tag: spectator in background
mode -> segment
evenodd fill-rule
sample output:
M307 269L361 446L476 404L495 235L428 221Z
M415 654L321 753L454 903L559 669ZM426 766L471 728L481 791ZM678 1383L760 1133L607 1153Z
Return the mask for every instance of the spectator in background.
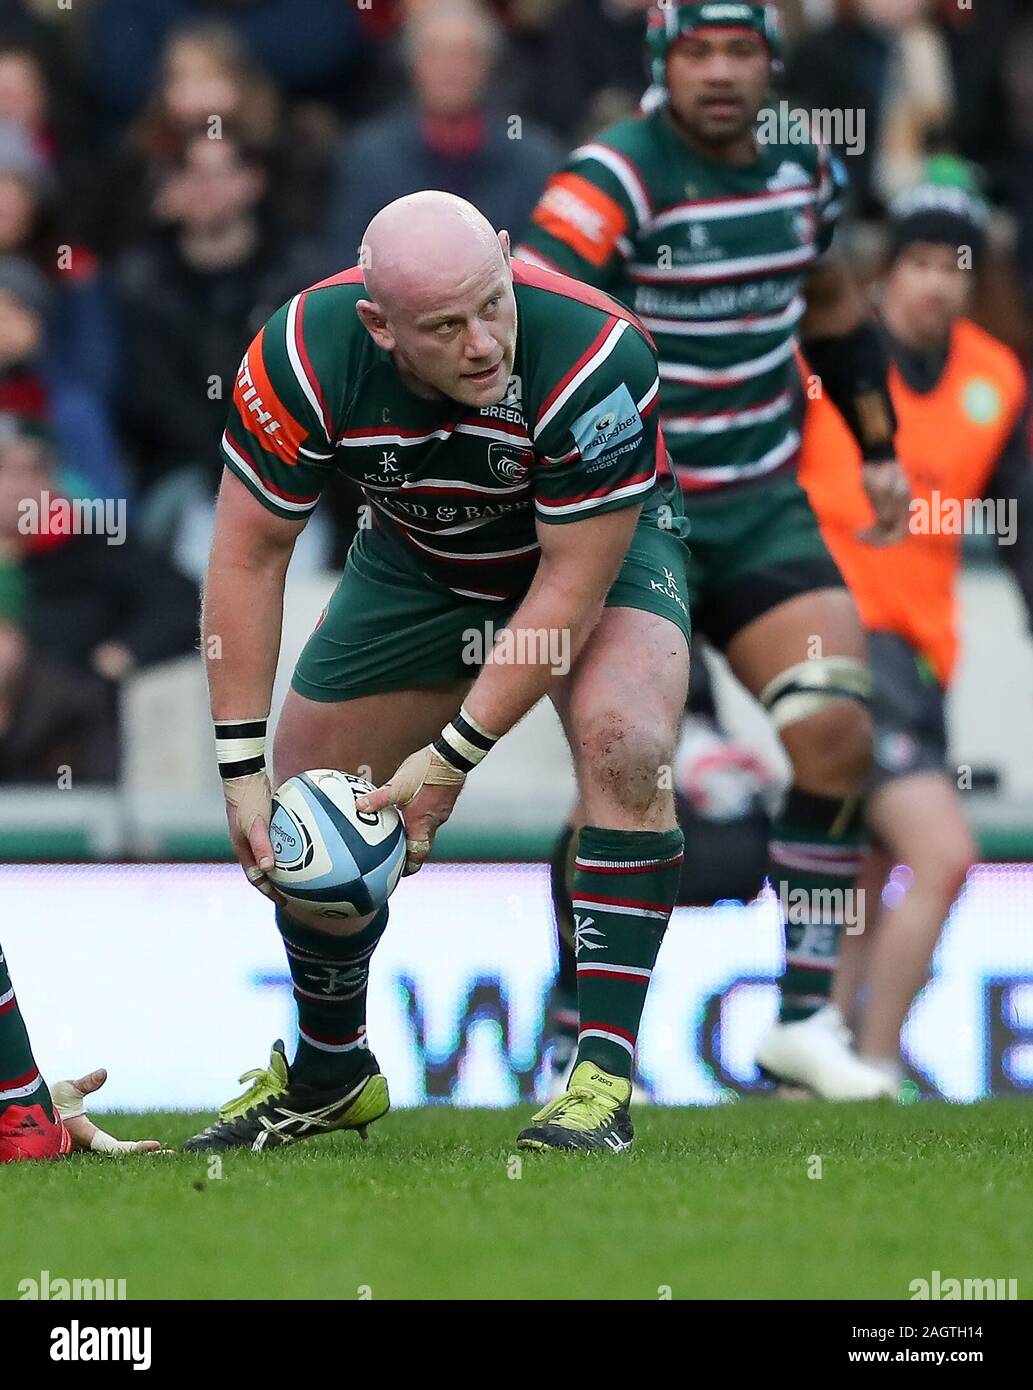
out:
M114 783L118 775L118 729L115 709L102 682L74 672L33 649L20 622L12 620L0 591L0 784L44 784L52 786L70 785Z
M16 25L12 28L6 15L0 11L0 118L22 128L36 156L47 165L63 194L61 219L73 239L83 235L77 207L95 159L88 115L55 32L30 36ZM61 23L51 26L53 30L69 27Z
M646 12L652 0L562 0L545 34L536 74L533 108L540 118L572 144L633 113L649 81L644 49Z
M926 156L952 123L954 99L948 48L942 35L930 22L931 0L851 0L847 17L807 35L791 55L787 70L787 90L795 105L810 109L865 111L865 147L848 161L856 208L861 216L879 216L896 193L918 180Z
M18 255L28 258L53 288L53 312L49 321L45 353L49 371L93 393L99 404L109 400L113 391L116 366L111 297L95 255L88 247L68 241L58 206L58 185L53 171L24 127L10 120L0 118L0 256Z
M334 100L347 91L349 79L363 55L364 45L357 3L344 0L100 0L90 21L89 72L97 96L112 123L124 122L142 107L154 89L163 50L172 31L202 20L220 20L233 27L246 51L289 93Z
M472 201L497 228L519 229L526 223L541 188L563 152L536 124L494 109L487 94L494 67L502 55L502 32L493 18L471 0L437 0L433 6L421 6L407 23L403 39L411 76L412 94L397 110L359 127L340 149L328 231L328 253L338 267L355 263L361 234L376 211L392 200L423 188L438 188Z
M58 473L54 441L44 425L30 415L0 414L0 573L0 593L24 590L18 620L34 649L82 675L98 677L113 687L132 671L191 651L197 641L197 587L160 557L128 536L124 505L86 511L82 524L73 523Z
M1003 121L996 131L992 149L992 164L1001 190L1016 214L1018 221L1017 258L1027 312L1033 312L1033 6L1029 6L1010 33L1001 71L1004 98Z
M152 544L166 547L188 573L202 573L210 537L212 504L218 478L218 447L236 372L247 343L277 307L319 276L322 268L313 250L285 235L281 226L266 216L272 190L263 151L227 130L219 140L201 134L190 137L158 186L155 199L155 231L121 257L115 271L125 363L121 378L120 417L143 497L142 535Z
M62 769L71 769L72 784L116 781L118 769L117 683L133 669L192 649L196 630L197 592L189 582L134 544L109 545L103 534L70 534L56 521L50 530L51 502L63 498L52 442L44 423L34 416L0 413L0 781L59 784Z
M0 411L30 415L55 432L62 456L69 461L69 488L76 496L125 497L127 483L120 454L104 409L92 392L58 370L49 370L46 359L47 326L54 309L55 291L30 261L22 257L0 255Z
M138 240L152 230L154 196L188 140L199 133L215 139L228 129L261 151L277 196L270 209L287 232L313 236L322 225L331 154L338 128L310 107L300 111L287 107L271 77L252 60L237 32L224 24L200 23L170 33L162 55L158 81L150 102L132 124L117 147L96 211L96 243L110 254Z

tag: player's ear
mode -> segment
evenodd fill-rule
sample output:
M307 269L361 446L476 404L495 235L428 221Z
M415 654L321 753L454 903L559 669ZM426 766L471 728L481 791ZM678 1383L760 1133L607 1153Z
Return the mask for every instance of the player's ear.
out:
M367 299L362 299L356 302L356 313L377 346L386 351L393 351L396 345L395 340L388 327L385 317L377 304Z
M507 266L511 258L511 240L510 235L507 230L502 230L497 233Z

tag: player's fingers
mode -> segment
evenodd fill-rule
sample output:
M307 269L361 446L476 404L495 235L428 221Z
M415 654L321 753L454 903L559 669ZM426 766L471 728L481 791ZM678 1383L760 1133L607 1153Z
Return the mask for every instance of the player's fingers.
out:
M357 798L355 803L358 810L362 812L378 812L388 806L395 804L394 795L391 783L388 783L363 796Z
M432 842L429 838L406 838L406 863L402 876L410 876L418 872L430 854Z
M281 906L286 906L286 898L280 893L261 869L253 865L245 870L247 877L252 886L272 901Z
M67 1124L84 1114L84 1098L85 1092L82 1088L84 1082L91 1078L82 1078L78 1081L64 1080L50 1085L51 1098L56 1111L61 1120Z
M268 826L265 820L259 817L255 819L248 834L248 844L255 864L261 873L266 873L272 870L275 862L269 834Z
M162 1145L157 1141L152 1140L134 1141L121 1141L97 1127L89 1145L91 1151L108 1156L118 1156L136 1153L147 1153L160 1151Z
M83 1096L91 1094L99 1089L106 1082L108 1074L105 1068L99 1068L71 1083Z

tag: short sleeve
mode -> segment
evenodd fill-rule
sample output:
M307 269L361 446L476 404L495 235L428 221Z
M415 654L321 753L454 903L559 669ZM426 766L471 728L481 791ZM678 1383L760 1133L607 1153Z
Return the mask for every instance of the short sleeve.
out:
M532 263L573 276L595 286L606 287L631 255L633 242L641 222L645 220L647 197L644 182L629 158L616 149L597 143L579 147L571 154L565 166L549 179L516 254Z
M658 430L659 381L655 354L643 334L627 319L613 318L607 322L597 339L546 400L535 428L535 508L538 521L561 524L642 503L655 486L662 438Z
M250 344L238 368L226 429L221 442L223 462L267 509L286 519L303 519L316 507L321 491L332 474L334 451L318 413L318 398L305 376L311 369L298 347L297 300L275 313ZM305 388L317 401L317 407L310 403Z

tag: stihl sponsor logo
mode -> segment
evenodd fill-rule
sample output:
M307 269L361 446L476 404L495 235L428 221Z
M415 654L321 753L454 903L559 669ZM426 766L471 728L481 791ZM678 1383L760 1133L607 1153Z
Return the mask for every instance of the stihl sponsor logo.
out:
M597 242L602 241L606 230L606 220L602 214L589 206L567 188L559 184L554 184L543 193L542 204L545 210L554 214L576 228L588 239Z
M263 400L253 382L247 355L245 355L239 370L236 384L240 394L240 400L243 406L253 417L254 423L267 435L273 436L283 427L265 407Z

